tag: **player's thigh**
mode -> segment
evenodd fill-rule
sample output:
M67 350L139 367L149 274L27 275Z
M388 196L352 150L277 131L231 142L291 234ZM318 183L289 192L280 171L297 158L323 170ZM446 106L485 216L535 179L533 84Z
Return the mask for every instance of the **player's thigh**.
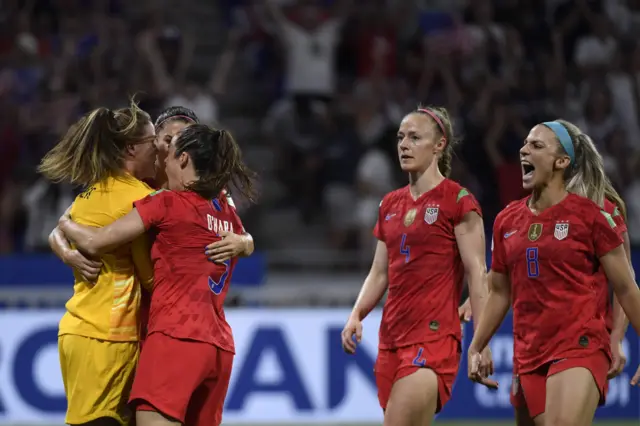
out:
M398 368L399 364L397 356L397 350L379 349L374 368L374 375L378 392L378 397L379 403L384 412L386 409L389 399Z
M66 419L66 423L76 425L88 423L103 418L111 418L116 420L121 424L126 424L130 417L130 412L126 404L133 379L138 355L138 342L110 342L74 335L64 335L59 337L59 347L61 368L68 404Z
M201 384L193 395L188 407L186 417L185 424L189 426L216 426L221 424L224 404L230 381L233 363L234 354L230 352L211 346L212 352L211 356L215 359L213 364L216 367L211 370L209 377Z
M545 415L546 381L547 367L541 367L540 369L526 374L514 376L511 392L511 402L514 407L516 416L516 421L519 426L528 426L532 425L539 426L544 426Z
M405 369L410 372L416 367L427 368L435 372L438 379L438 396L437 400L436 413L440 412L451 397L454 382L458 372L462 350L460 341L452 336L447 336L438 340L410 346L399 350L400 366L396 379L400 378L406 375Z
M410 374L405 376L395 381L392 387L391 392L384 415L384 426L426 426L430 425L437 409L438 401L438 377L434 371L428 368L417 368Z
M517 426L545 426L545 417L544 413L540 414L534 418L530 414L528 409L526 405L521 405L523 406L514 407L514 411L516 423Z
M161 413L150 409L151 410L137 410L135 415L136 421L136 426L177 426L182 425L182 422L165 416Z
M397 365L393 384L385 417L389 419L390 424L421 424L430 423L435 413L439 412L449 399L458 370L461 352L461 346L459 341L453 337L445 337L436 341L399 348L396 353ZM435 382L431 380L435 376ZM412 388L414 393L410 395Z
M536 426L544 425L544 417L547 373L548 367L544 366L537 370L516 376L511 386L511 402L516 411L516 419L520 419L525 425L527 416L533 421Z
M520 377L515 373L512 378L512 384L510 394L510 401L514 409L514 414L517 426L536 426L534 421L530 414L524 398L524 394L520 382Z
M178 339L159 333L153 333L146 338L144 347L141 353L130 399L131 404L137 411L161 413L165 417L184 422L188 406L193 394L207 377L211 367L211 361L208 344L199 342Z
M599 352L588 357L564 360L553 365L550 369L546 387L547 392L545 413L548 426L561 425L565 426L580 425L588 425L592 423L595 412L599 404L604 404L607 387L607 371L609 367L609 360L604 353Z

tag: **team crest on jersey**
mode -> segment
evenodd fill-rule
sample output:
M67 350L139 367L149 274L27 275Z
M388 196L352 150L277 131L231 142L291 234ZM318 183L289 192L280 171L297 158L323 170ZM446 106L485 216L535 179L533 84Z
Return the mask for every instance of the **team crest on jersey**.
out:
M417 213L417 209L414 208L409 210L406 214L404 218L404 223L405 227L409 227L414 221Z
M558 240L563 240L568 236L569 228L569 223L567 222L559 222L555 224L554 237Z
M427 224L431 225L431 224L435 223L438 217L439 209L439 205L428 205L425 211L424 220Z
M539 223L534 223L532 224L531 224L528 232L528 236L529 240L533 242L539 239L541 235L543 227L543 225Z

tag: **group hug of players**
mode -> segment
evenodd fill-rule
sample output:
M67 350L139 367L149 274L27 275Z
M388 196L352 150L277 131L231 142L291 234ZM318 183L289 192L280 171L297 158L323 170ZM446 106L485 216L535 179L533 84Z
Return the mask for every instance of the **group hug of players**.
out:
M473 195L448 177L455 138L445 108L418 108L403 118L396 136L400 168L409 175L409 185L383 197L374 234L378 241L372 266L341 336L344 350L353 353L362 337L362 321L386 293L375 373L385 426L428 425L449 399L462 354L459 303L465 278L468 284L475 331L469 351L469 378L488 387L495 387L489 341L512 306L514 321L514 369L511 396L518 426L590 425L597 407L605 402L608 380L625 367L621 344L628 321L640 332L640 295L630 263L624 204L605 175L602 157L589 137L562 119L533 126L520 151L524 186L532 195L508 205L496 218L493 231L491 272L486 272L483 215ZM243 227L227 188L253 202L253 172L244 165L239 147L229 132L200 124L193 111L180 107L167 108L155 122L134 103L120 111L98 108L80 119L42 160L39 171L54 182L64 181L85 187L49 237L54 252L74 270L74 291L59 326L60 363L68 404L66 423L73 425L220 425L234 354L233 337L222 306L237 258L253 253L253 240Z

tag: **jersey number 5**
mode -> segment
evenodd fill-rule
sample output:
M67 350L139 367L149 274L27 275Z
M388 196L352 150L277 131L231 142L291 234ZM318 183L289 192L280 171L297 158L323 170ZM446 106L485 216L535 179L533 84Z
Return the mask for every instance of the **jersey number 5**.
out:
M226 281L229 275L230 259L224 261L225 269L223 273L220 277L218 281L217 281L211 276L208 277L208 284L211 291L216 295L220 295L222 292L226 283Z
M536 278L539 276L538 247L531 247L526 249L527 273L529 278Z
M410 246L406 245L407 234L402 234L402 237L400 247L400 253L404 255L405 255L405 263L408 263L410 259Z

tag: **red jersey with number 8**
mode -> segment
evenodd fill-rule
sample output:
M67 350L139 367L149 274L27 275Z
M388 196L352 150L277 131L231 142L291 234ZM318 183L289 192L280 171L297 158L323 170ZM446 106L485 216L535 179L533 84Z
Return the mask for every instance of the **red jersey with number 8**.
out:
M239 234L243 233L243 226L229 198L224 192L217 199L207 200L190 191L177 191L160 190L134 203L147 229L154 233L155 238L151 251L155 274L149 315L148 334L159 332L175 338L193 340L212 344L226 351L234 352L234 344L231 329L225 318L223 306L237 258L221 264L209 262L204 252L207 245L218 240L218 231L227 231Z
M600 350L610 356L609 339L602 307L602 299L606 293L606 283L600 269L599 259L622 244L622 239L616 231L616 225L611 216L590 200L574 194L569 194L559 203L536 215L528 207L528 198L512 203L499 213L494 223L492 250L492 270L509 276L511 282L514 326L514 370L521 374L530 372L547 363L574 357L586 357Z
M452 180L446 179L414 201L408 186L387 194L380 205L378 220L374 230L375 237L386 244L388 255L388 292L379 333L379 347L385 349L390 349L437 340L445 336L453 336L461 340L461 328L457 311L460 301L464 277L464 270L457 244L454 230L467 213L474 212L481 215L480 207L474 197L464 188Z

